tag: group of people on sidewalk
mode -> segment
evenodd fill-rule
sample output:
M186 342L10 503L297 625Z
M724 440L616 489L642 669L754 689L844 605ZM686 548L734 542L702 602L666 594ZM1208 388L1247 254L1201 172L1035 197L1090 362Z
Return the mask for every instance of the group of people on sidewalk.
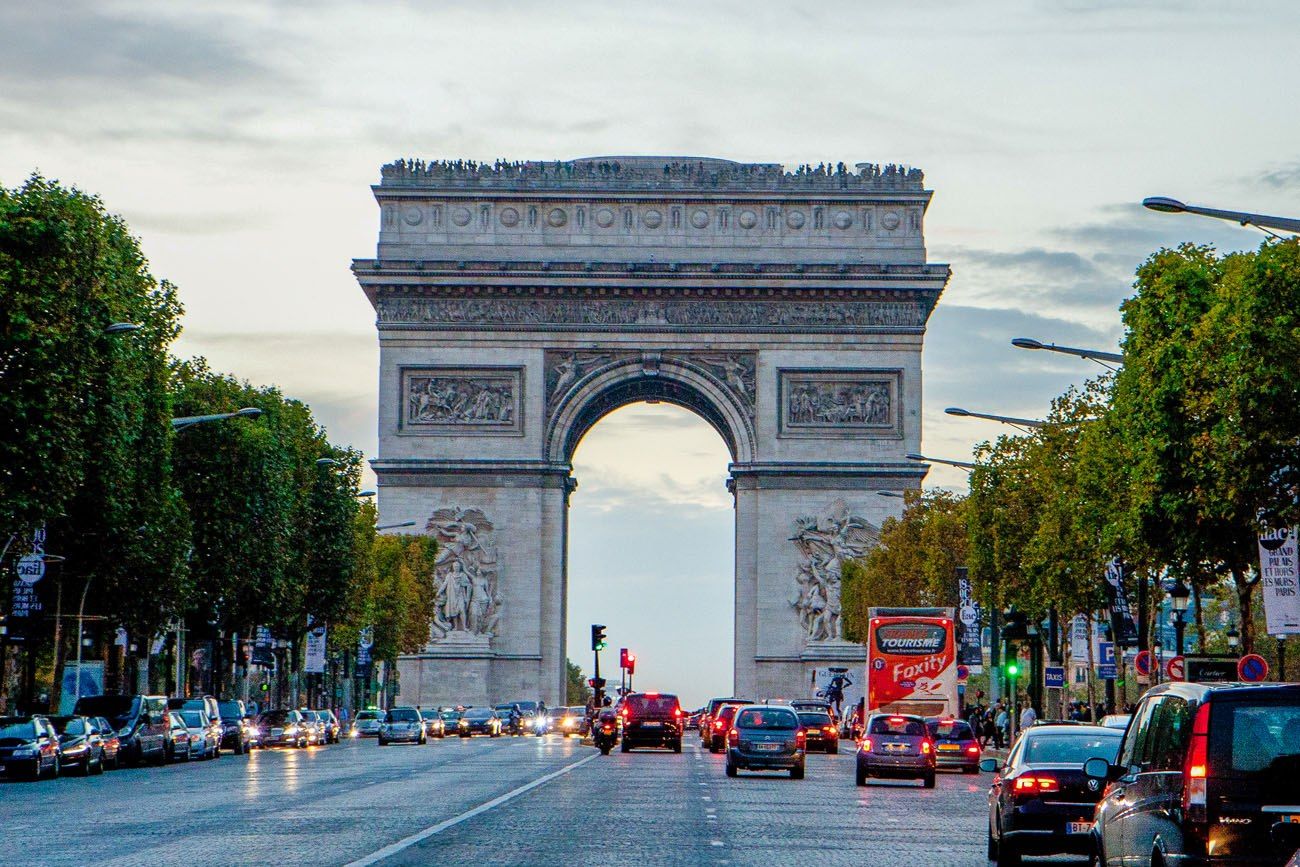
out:
M995 749L1003 749L1010 744L1010 728L1013 710L1004 699L1000 699L990 706L977 703L967 706L964 717L982 748L987 748L991 743ZM1038 718L1037 712L1030 701L1019 702L1017 724L1018 731L1033 725Z

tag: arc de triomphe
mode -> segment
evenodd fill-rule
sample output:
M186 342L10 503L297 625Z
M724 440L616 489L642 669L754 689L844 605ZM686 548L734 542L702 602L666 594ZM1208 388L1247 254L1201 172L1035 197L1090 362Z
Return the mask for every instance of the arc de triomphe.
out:
M800 168L693 158L604 157L564 162L499 163L401 161L384 166L374 193L381 211L377 259L354 260L353 271L376 311L380 348L379 455L372 463L380 484L381 524L411 521L439 538L437 614L426 647L399 662L401 701L426 705L534 698L561 705L564 695L567 511L575 486L570 461L581 438L604 414L632 402L655 400L682 405L708 421L728 444L735 517L735 693L755 697L803 693L812 667L861 662L864 650L839 636L839 565L874 544L881 521L900 504L875 492L919 487L925 468L903 458L921 443L921 351L926 322L948 279L949 268L927 263L922 222L931 196L919 170L870 165Z

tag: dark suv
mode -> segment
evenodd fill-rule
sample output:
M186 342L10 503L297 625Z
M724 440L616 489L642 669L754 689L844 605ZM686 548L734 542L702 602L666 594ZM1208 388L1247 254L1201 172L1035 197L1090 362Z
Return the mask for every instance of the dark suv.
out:
M1143 697L1126 732L1116 762L1088 761L1084 772L1106 789L1095 813L1093 834L1099 863L1106 865L1145 863L1167 867L1175 865L1283 865L1300 845L1300 684L1183 683L1157 685Z
M754 770L788 770L792 779L803 779L805 773L806 733L795 710L791 707L750 705L737 711L727 735L728 751L725 771L727 776L736 777L739 769Z
M146 761L160 764L166 761L169 726L167 699L163 696L142 696L101 695L80 697L76 702L73 711L74 715L106 718L118 733L122 758L127 765L140 764Z
M622 752L628 752L635 746L651 746L669 748L678 753L682 751L682 737L684 729L684 717L677 695L647 692L627 694L622 704L623 730L621 745Z

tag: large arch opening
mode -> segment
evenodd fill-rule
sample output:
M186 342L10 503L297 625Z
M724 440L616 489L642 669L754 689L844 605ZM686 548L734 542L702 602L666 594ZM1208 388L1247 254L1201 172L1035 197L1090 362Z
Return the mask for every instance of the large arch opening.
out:
M651 402L640 398L635 388L608 389L583 412L571 455L579 488L571 497L568 523L567 656L591 676L590 624L606 624L611 648L602 655L602 674L612 687L619 685L618 649L626 646L638 655L634 688L678 692L685 706L697 706L710 696L731 693L735 649L734 520L731 496L726 490L727 464L735 452L718 420L689 397L678 400L664 392L661 380Z

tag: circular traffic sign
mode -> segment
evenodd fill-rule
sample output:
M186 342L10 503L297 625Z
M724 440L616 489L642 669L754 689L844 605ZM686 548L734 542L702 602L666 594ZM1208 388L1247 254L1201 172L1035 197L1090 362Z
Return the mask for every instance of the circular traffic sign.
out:
M1152 669L1152 656L1150 651L1142 650L1136 654L1134 661L1134 667L1137 673L1142 676L1149 676Z
M970 672L968 666L959 664L957 667L957 676L959 680L964 681L968 679Z
M1238 674L1242 681L1251 682L1261 682L1267 677L1269 669L1268 663L1261 655L1251 653L1240 658L1238 665Z
M1169 660L1165 668L1166 674L1169 679L1175 681L1181 681L1185 679L1184 658L1182 655L1176 655Z

